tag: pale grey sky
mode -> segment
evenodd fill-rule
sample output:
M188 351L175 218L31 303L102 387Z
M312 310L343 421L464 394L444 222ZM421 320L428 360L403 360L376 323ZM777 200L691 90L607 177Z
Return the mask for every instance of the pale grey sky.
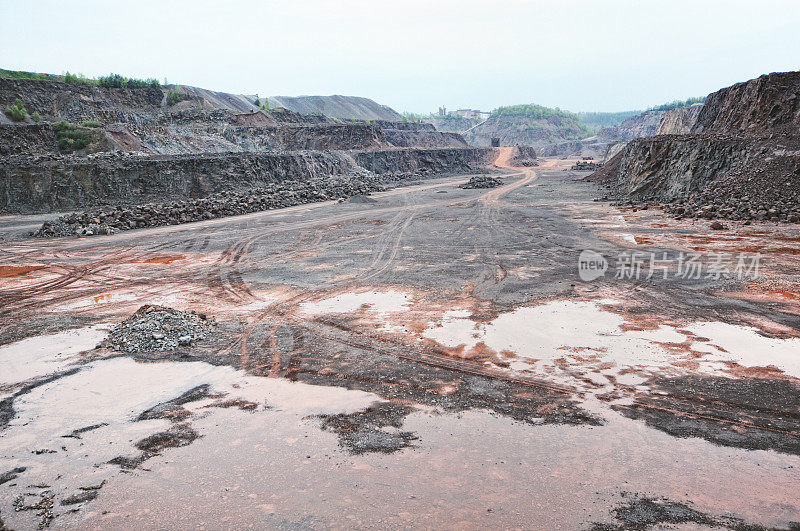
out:
M401 111L429 112L441 105L489 110L502 104L535 103L577 111L629 110L698 95L769 72L800 69L800 0L404 0L400 1L358 0L124 1L0 0L0 67L58 73L67 70L93 76L113 72L136 77L152 77L222 91L266 95L338 94L367 96Z

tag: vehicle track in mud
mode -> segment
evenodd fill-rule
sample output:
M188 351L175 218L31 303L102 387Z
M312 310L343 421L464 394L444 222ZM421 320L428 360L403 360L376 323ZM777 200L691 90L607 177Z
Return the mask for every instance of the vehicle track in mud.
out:
M452 352L418 344L414 334L406 341L394 341L388 351L384 349L387 340L358 326L305 316L298 311L301 305L364 289L408 288L445 299L461 292L470 300L487 303L478 313L490 315L526 300L570 293L573 254L580 245L601 250L611 248L589 228L580 227L546 195L538 181L539 172L554 172L555 160L521 171L508 165L508 150L503 150L496 164L503 172L504 185L490 190L463 190L457 187L467 179L449 179L374 194L375 204L321 203L178 226L158 227L87 239L66 239L49 242L18 242L0 257L0 265L27 263L41 265L19 288L7 281L0 295L3 305L0 316L17 319L82 299L120 290L139 292L145 301L168 293L191 298L194 307L221 308L219 318L240 322L218 352L218 357L235 356L237 367L269 377L293 377L309 370L309 337L315 334L327 341L407 362L578 397L576 390L543 379L513 376L477 360L461 359ZM541 271L539 280L525 280L511 272L528 266ZM632 282L614 286L623 295L645 286ZM256 302L253 310L236 314L230 310ZM92 306L71 311L91 316ZM274 300L268 294L277 286L283 289ZM182 259L170 262L173 253L181 253ZM329 270L347 274L331 277ZM647 286L654 297L659 288ZM10 325L0 321L1 331Z

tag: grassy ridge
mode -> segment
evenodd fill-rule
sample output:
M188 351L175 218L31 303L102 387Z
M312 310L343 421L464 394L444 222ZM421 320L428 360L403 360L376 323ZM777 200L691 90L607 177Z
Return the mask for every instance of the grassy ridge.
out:
M106 76L101 76L95 79L86 77L81 74L73 74L66 72L63 76L22 71L17 71L0 69L0 78L13 79L33 79L40 80L61 81L73 84L81 84L111 88L130 88L130 89L154 87L158 89L161 85L157 79L153 78L144 79L132 78L112 73Z

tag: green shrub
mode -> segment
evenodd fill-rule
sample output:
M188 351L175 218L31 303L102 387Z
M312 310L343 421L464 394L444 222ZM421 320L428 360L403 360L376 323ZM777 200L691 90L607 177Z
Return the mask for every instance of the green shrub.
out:
M128 88L133 89L153 87L157 88L161 86L159 81L154 78L149 78L145 80L133 78L130 78L117 74L112 73L107 76L100 76L97 80L97 85L107 88Z
M27 115L27 111L22 102L18 97L11 106L6 109L6 114L10 117L12 121L18 122L24 120L25 116Z
M177 103L187 100L192 99L191 95L183 93L178 89L170 89L167 94L167 102L169 106L175 105Z
M83 121L81 125L84 127L96 128L101 127L102 124L99 121L95 120L85 120L87 121Z
M42 118L38 111L34 111L31 115L31 117L33 120L33 121L37 123L41 122Z
M656 111L666 111L678 108L690 107L695 104L700 103L704 103L706 98L704 97L694 97L682 101L678 100L664 104L652 107L647 110Z
M75 124L64 121L60 121L53 124L53 128L57 135L59 149L64 152L71 152L85 148L91 142L94 137L93 132L87 129L81 129Z
M98 85L97 81L92 79L88 78L82 74L72 74L67 71L64 76L64 82L72 84Z

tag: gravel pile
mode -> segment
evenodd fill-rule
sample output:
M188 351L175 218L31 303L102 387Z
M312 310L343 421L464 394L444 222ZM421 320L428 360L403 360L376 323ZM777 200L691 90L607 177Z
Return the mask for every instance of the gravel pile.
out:
M702 190L684 199L680 199L663 205L663 210L677 218L691 218L770 221L795 223L800 222L800 166L789 168L777 167L782 161L774 158L763 166L746 173L740 172L731 172L715 180Z
M494 188L502 185L502 183L499 179L492 177L488 175L477 175L470 178L468 182L461 186L461 188L468 189L475 189Z
M578 161L571 166L570 170L581 171L595 171L603 167L604 164L601 162L598 163L585 161Z
M217 324L212 319L202 314L197 314L193 312L183 312L168 307L153 305L144 305L131 316L116 326L100 346L127 353L133 353L163 351L173 351L180 346L188 346L205 338L206 334Z
M69 214L52 221L45 222L33 235L38 237L85 236L112 234L119 231L139 228L179 224L292 206L307 203L338 199L383 190L375 176L366 173L307 181L284 181L265 188L258 188L242 192L223 192L199 199L132 206L105 207L86 212Z

